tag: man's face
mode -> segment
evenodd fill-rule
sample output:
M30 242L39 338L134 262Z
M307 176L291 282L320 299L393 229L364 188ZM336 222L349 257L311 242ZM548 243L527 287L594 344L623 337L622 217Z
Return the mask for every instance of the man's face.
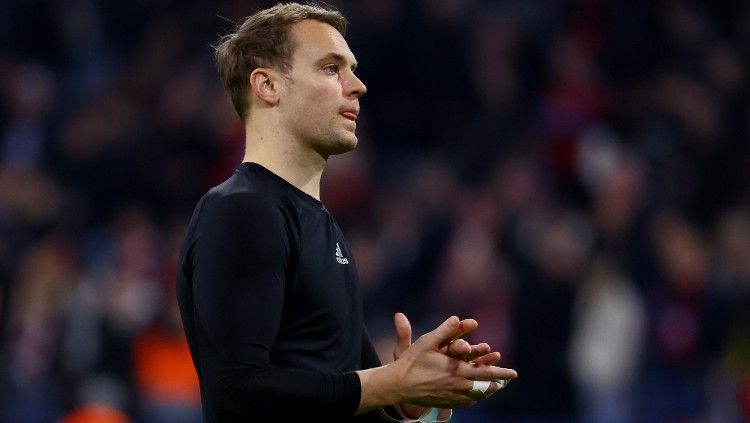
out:
M303 143L324 157L349 151L357 146L357 138L355 134L357 116L359 112L359 99L367 89L354 73L356 61L345 40L337 30L328 24L312 20L306 20L292 25L291 32L296 45L292 58L288 79L282 80L282 90L279 105L284 125Z

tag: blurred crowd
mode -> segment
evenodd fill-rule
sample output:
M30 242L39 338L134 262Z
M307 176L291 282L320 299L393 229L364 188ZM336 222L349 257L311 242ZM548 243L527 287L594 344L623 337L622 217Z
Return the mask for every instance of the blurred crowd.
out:
M323 181L322 200L340 221L351 245L363 284L367 321L383 359L388 361L394 344L393 312L404 311L419 335L451 314L478 319L480 326L469 340L485 341L504 355L501 364L518 370L520 378L482 405L456 412L454 422L741 422L750 420L750 99L749 92L750 4L739 0L704 2L685 0L331 0L350 19L349 43L360 63L358 73L370 90L361 100L358 150L331 159ZM0 4L0 422L200 422L198 383L181 329L174 293L175 260L189 215L200 195L232 173L242 158L244 130L219 82L210 47L238 21L272 1L191 1L20 0Z

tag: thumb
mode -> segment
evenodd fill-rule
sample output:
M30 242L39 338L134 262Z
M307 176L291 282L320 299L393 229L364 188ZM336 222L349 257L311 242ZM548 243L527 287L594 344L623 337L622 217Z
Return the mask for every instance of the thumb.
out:
M395 361L411 344L412 331L410 323L406 316L402 313L396 313L394 317L394 323L397 336L397 343L393 353Z
M451 316L434 330L422 336L415 344L420 344L420 347L424 349L437 349L441 345L451 341L455 336L460 324L460 321L457 316Z

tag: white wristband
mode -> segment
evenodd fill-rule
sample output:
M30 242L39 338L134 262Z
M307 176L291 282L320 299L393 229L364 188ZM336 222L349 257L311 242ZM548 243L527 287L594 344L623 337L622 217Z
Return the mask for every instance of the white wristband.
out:
M440 409L434 408L430 408L417 419L412 419L404 417L400 420L397 419L391 416L386 412L384 408L380 408L379 411L381 417L390 422L403 423L446 423L452 418L453 410L449 408L449 413L447 418L443 419L438 419Z

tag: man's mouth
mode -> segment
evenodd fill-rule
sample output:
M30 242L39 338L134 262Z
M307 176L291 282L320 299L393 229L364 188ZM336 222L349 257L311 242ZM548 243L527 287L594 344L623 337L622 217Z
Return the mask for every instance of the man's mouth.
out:
M350 120L355 121L357 120L357 115L355 112L349 111L345 111L340 113L341 115Z

